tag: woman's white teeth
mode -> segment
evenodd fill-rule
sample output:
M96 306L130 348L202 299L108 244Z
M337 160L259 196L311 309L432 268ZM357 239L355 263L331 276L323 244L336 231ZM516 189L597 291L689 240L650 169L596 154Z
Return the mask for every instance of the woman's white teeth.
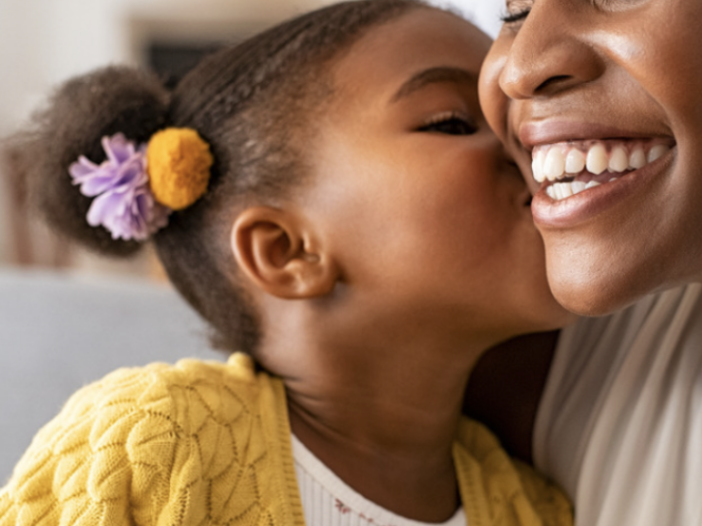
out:
M573 196L574 195L586 189L586 183L579 181L574 181L570 183L572 191Z
M656 145L650 150L648 154L647 159L649 163L654 161L661 157L671 149L665 145Z
M547 180L553 182L563 179L586 175L585 170L591 175L600 175L606 171L619 175L629 170L637 170L658 159L670 151L671 147L664 144L651 145L651 140L635 142L631 141L620 141L614 144L598 141L590 141L578 144L564 143L536 147L533 152L532 170L534 178L537 182L542 183Z
M545 175L543 169L545 153L543 150L539 150L533 155L532 168L533 177L538 181L541 182L545 180Z
M608 168L611 172L622 172L628 169L629 163L629 157L625 149L620 146L618 146L613 149L609 159Z
M560 148L552 148L547 154L543 166L543 171L546 177L551 181L555 180L565 172L565 157Z
M587 153L586 162L586 170L597 175L607 169L608 165L608 158L606 150L603 145L598 144L591 147Z
M665 144L650 144L655 141L588 141L580 144L564 143L536 147L533 152L532 168L534 179L540 183L550 181L545 191L553 200L561 200L599 185L615 181L622 175L631 170L637 170L660 158L670 151L671 147Z
M568 153L566 157L565 168L566 173L573 174L577 174L583 171L586 165L586 158L584 153L576 149L571 149Z
M644 166L648 163L646 155L644 151L643 147L637 147L632 151L629 162L629 167L632 169L638 169Z
M587 189L592 188L601 184L595 181L591 181L587 183L580 181L572 181L570 182L559 182L549 186L546 189L547 194L554 200L560 200L577 194Z

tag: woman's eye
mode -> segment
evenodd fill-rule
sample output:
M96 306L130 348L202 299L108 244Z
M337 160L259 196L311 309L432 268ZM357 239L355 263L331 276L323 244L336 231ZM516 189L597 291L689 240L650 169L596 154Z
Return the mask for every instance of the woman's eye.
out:
M477 132L477 127L466 119L458 116L449 116L451 117L442 118L424 125L418 129L419 131L441 133L451 135L470 135Z
M506 5L506 12L500 18L502 22L509 25L524 21L530 13L533 1L534 0L507 0Z
M530 13L531 9L525 9L512 13L506 13L500 17L501 21L506 24L513 24L525 20Z

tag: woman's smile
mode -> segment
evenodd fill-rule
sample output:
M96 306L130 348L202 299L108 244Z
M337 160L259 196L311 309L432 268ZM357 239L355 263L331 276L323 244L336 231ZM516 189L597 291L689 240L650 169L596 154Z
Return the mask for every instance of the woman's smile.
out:
M639 192L656 191L648 186L652 179L664 176L676 153L674 140L670 137L652 137L638 132L599 126L592 124L545 121L537 123L525 123L520 128L519 135L521 143L531 156L532 187L535 193L532 209L537 226L567 228L602 213L610 206L618 206L621 200L632 198Z

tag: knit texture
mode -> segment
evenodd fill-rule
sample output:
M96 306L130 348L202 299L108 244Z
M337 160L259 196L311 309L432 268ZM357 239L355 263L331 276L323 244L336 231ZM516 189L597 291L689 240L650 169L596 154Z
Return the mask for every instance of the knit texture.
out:
M174 366L153 364L144 368L119 370L77 392L54 420L40 431L17 466L9 483L0 493L0 526L157 525L229 525L304 526L304 520L296 481L283 383L263 373L255 373L250 358L236 353L227 364L183 359ZM489 432L475 422L463 421L454 451L462 498L470 526L571 526L570 506L559 491L541 480L529 468L516 467Z
M569 501L559 489L536 473L532 468L508 456L492 433L479 423L465 419L461 423L457 439L454 445L454 456L461 497L469 526L565 526L573 524L573 512Z

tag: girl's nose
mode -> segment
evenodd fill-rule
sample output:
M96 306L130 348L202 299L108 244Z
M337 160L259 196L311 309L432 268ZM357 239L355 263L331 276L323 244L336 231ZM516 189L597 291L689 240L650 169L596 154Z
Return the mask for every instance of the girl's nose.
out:
M514 27L515 34L499 76L499 86L508 97L516 100L555 95L596 79L603 74L605 63L588 37L586 26L587 6L591 3L583 0L539 0L534 2L531 11L518 28ZM511 31L508 27L502 33Z

